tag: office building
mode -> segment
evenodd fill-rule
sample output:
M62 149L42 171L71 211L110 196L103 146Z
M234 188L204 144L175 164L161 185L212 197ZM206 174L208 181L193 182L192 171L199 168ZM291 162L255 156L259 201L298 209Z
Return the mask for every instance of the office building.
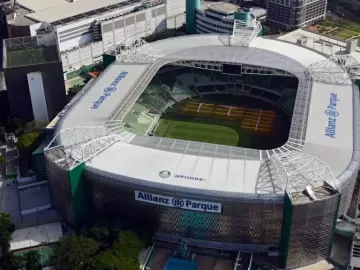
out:
M3 44L4 48L4 59L3 64L5 79L11 114L14 117L19 117L27 121L37 120L38 121L49 121L54 118L61 109L65 106L66 102L65 84L63 78L63 71L56 44L56 39L54 35L49 35L9 39L4 40Z

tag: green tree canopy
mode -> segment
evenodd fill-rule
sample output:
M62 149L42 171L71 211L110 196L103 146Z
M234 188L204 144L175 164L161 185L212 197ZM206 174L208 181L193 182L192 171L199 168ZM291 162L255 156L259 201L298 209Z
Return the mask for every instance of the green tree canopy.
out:
M0 126L0 139L2 140L6 132L6 128L4 126Z
M32 121L25 124L25 128L26 132L41 132L45 129L48 124L48 122L46 121Z
M27 258L26 254L20 254L22 255L17 254L16 256L13 252L9 254L9 258L10 264L9 269L15 269L13 270L23 269L25 268L27 260Z
M13 132L17 133L21 132L25 125L25 121L19 118L8 118L7 125L7 131L9 132Z
M76 96L76 94L80 92L83 86L77 85L73 85L75 86L70 87L67 94L69 102L74 96Z
M26 256L26 265L25 269L28 270L40 270L42 269L40 261L40 256L38 252L34 250L27 252Z
M19 148L20 149L25 152L26 152L32 149L37 141L39 137L41 134L41 132L35 131L36 132L32 132L26 133L22 135L18 138L18 140L17 144Z
M15 230L15 226L11 223L10 216L8 213L1 213L0 216L0 243L1 247L2 255L0 258L0 269L10 269L11 262L10 261L10 252L9 248L10 248L11 235L14 231Z
M138 238L137 234L131 231L120 231L114 243L112 248L105 251L92 258L89 262L88 269L95 270L101 269L102 270L130 270L139 269L139 255L140 251L144 248L144 243Z
M100 247L99 243L93 239L82 236L68 236L66 237L62 237L56 244L54 254L54 262L59 265L60 269L72 269L80 267L88 260L97 253Z

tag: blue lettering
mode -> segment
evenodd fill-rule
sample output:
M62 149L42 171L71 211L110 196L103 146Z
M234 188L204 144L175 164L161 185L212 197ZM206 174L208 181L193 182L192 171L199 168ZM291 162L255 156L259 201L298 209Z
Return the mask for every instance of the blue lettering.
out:
M326 116L328 116L328 122L326 127L325 128L325 136L333 138L337 137L336 136L336 129L337 117L339 116L339 112L337 111L337 107L339 100L336 93L331 93L330 96L329 104L326 108L325 113Z
M117 88L116 88L119 82L124 78L125 78L128 73L129 72L121 72L115 79L111 84L110 86L105 88L103 91L103 95L99 97L99 98L97 101L93 102L93 105L91 107L92 110L98 109L100 105L104 102L104 100L117 90Z
M136 198L140 199L144 199L144 197L142 193L140 191L138 194L138 197Z

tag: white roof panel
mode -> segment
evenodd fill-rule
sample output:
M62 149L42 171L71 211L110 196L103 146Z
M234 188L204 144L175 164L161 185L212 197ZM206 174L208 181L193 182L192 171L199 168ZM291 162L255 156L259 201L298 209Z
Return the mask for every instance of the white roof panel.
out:
M133 86L136 81L140 78L143 72L147 69L148 65L144 64L123 64L115 63L106 69L93 83L87 93L80 98L61 119L61 129L64 129L77 126L88 126L94 123L100 123L105 121L110 114ZM102 103L97 106L93 107L95 102L99 101L99 100L103 99ZM110 87L110 91L105 90ZM125 76L121 74L125 72Z
M209 190L216 190L234 192L255 193L255 189L258 171L260 166L260 161L252 161L221 159L208 157L187 155L158 150L131 145L119 142L102 152L91 161L88 165L96 169L119 175L165 184ZM164 178L160 177L161 171L167 171L171 173L170 177ZM115 160L117 162L109 162Z
M335 177L344 171L350 162L353 154L353 108L352 104L353 94L353 90L351 86L347 85L331 85L314 82L309 111L309 116L307 124L306 143L304 146L303 151L318 158L330 167Z
M30 227L22 229L15 230L11 235L10 248L11 251L16 250L42 245L45 243L53 243L58 241L63 235L61 222L57 222L53 223L50 223L34 227Z
M118 142L96 156L88 165L97 169L125 176L161 183L201 189L210 189L251 193L256 192L256 186L259 181L259 173L261 161L257 160L228 159L209 157L162 151L157 149L143 147L132 144L126 144ZM263 38L259 38L253 41L249 48L224 46L221 40L223 36L213 35L195 35L152 42L153 46L162 51L166 58L176 60L184 59L235 62L277 68L302 76L307 67L326 58L316 52L300 46L282 41ZM353 150L353 90L351 85L336 85L314 82L312 88L311 100L307 122L306 141L302 151L316 157L329 166L335 177L344 172L351 161ZM62 120L61 129L104 121L121 101L125 94L129 92L134 84L151 65L133 64L116 64L109 67L95 82L88 91L66 114ZM119 83L118 89L114 92L95 110L91 109L92 104L104 93L104 88L109 87L121 71L129 72ZM335 136L330 136L334 129L334 121L330 122L329 136L326 135L326 129L329 124L329 118L336 118ZM159 173L164 170L171 172L171 178L160 178ZM189 177L203 178L207 181L189 180ZM187 178L175 177L175 175L187 176ZM334 94L336 102L334 106Z
M16 3L17 3L21 6L27 9L35 12L38 11L47 9L53 7L61 5L66 5L71 4L65 0L17 0Z
M38 11L33 13L27 14L26 17L40 22L44 21L45 22L51 23L82 14L92 11L97 10L113 5L121 3L127 0L100 0L102 1L94 0L80 0L68 3L60 5L54 6L44 9Z
M315 52L300 46L278 40L265 38L258 38L252 41L250 47L224 46L220 35L195 35L168 39L151 43L151 45L163 52L167 58L186 59L190 59L194 60L199 59L203 60L240 62L244 63L244 60L249 60L253 65L270 66L276 68L281 68L295 72L302 71L311 64L325 59L325 57Z

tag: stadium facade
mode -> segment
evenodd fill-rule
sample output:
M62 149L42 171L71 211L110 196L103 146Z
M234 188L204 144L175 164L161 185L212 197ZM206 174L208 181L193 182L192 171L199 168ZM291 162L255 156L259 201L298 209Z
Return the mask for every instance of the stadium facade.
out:
M358 63L348 55L329 59L307 48L281 41L256 37L261 29L252 28L251 34L238 36L195 35L164 40L149 44L139 39L128 39L117 48L117 61L108 67L100 77L86 86L62 112L57 127L57 134L46 150L46 160L53 206L66 221L75 226L89 213L108 214L152 223L156 229L156 238L177 243L181 237L188 239L191 245L224 250L239 250L277 254L284 268L296 268L314 263L330 256L336 220L348 210L359 167L359 89L352 82ZM223 72L224 63L240 67L243 74L294 76L299 80L288 142L277 149L259 150L148 136L149 126L156 122L155 118L144 128L145 119L150 116L136 108L138 100L159 69L167 64L192 67ZM172 96L171 103L197 95L185 90L170 88L164 83L157 89ZM250 96L254 98L265 98L262 94L244 87L220 90L236 96ZM160 94L153 94L147 110L163 112L168 106ZM281 109L287 98L284 94L281 99L266 100ZM138 115L130 121L129 114Z

